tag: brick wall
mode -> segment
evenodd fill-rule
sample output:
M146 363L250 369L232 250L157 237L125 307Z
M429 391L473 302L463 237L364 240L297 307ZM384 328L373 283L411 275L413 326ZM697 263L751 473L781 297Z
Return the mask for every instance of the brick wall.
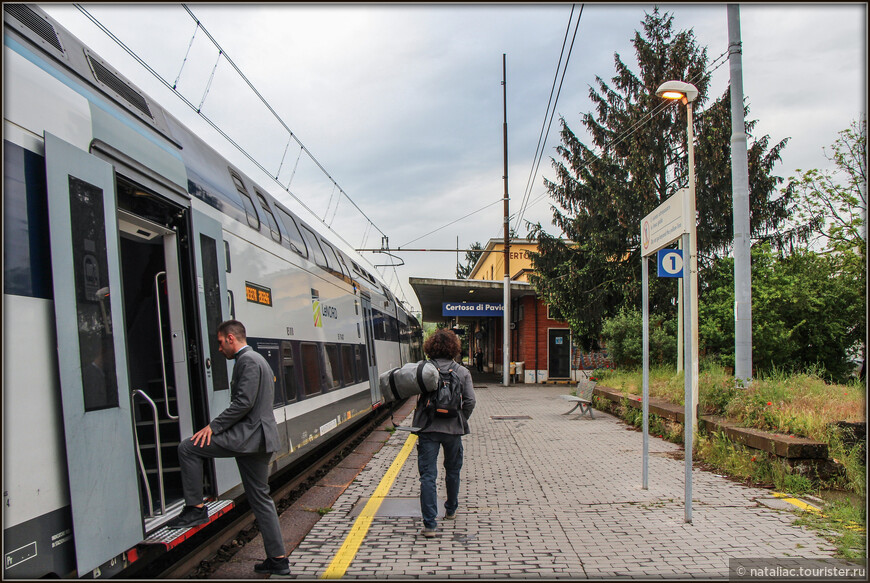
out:
M516 340L513 346L516 352L515 360L524 361L526 370L546 370L548 366L548 330L553 328L568 329L569 327L567 323L547 318L547 306L536 297L526 296L519 300L524 312L523 319L517 323ZM537 308L537 327L535 320L535 312ZM537 339L537 366L536 363L536 337Z

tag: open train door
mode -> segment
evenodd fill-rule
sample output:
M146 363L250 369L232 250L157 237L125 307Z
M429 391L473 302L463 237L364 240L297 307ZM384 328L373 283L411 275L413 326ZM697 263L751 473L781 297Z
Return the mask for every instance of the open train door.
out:
M78 574L82 576L140 542L144 536L138 481L124 331L114 171L111 165L46 132L45 149L52 273L67 462ZM33 366L45 366L37 353Z
M382 400L379 383L378 371L374 341L373 316L370 297L365 294L361 294L361 302L364 318L364 327L366 344L367 362L371 394L373 403L377 403Z
M200 363L206 384L209 421L229 406L231 393L230 387L231 365L217 347L217 328L225 320L230 318L226 279L227 259L221 224L217 221L198 211L191 209L192 235L196 268L196 288L199 314L201 346ZM222 494L241 482L234 458L215 458L214 463L217 494ZM181 435L184 440L192 435ZM202 427L194 427L194 433Z

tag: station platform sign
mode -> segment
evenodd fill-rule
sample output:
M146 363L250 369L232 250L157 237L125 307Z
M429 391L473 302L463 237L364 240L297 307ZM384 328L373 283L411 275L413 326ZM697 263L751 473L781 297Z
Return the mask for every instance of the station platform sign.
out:
M479 317L502 317L504 309L502 303L478 302L442 302L442 316Z

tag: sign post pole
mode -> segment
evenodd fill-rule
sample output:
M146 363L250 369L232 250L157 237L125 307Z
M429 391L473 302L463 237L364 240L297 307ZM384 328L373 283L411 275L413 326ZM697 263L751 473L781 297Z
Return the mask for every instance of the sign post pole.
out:
M643 419L643 452L642 475L642 489L648 489L648 462L649 440L649 323L648 264L648 256L642 255L642 313L643 373L642 403Z
M693 371L697 368L694 320L696 322L697 288L693 281L692 258L694 223L694 206L691 202L691 190L682 189L664 202L641 221L642 290L643 314L643 464L642 489L648 489L649 342L649 327L648 256L658 252L657 269L659 276L682 278L682 297L680 302L683 308L682 328L677 332L683 337L684 361L685 420L684 427L685 465L685 522L692 523L692 451L696 396L693 390L695 386ZM681 241L681 250L663 249L677 240Z

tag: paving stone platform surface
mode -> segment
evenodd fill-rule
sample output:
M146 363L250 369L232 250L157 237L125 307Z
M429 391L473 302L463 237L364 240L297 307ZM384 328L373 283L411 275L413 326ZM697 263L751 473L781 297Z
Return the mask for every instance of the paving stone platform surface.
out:
M563 415L572 405L559 397L571 387L544 385L501 386L494 383L476 386L477 406L470 420L472 433L463 439L465 453L459 509L455 521L439 520L436 538L420 537L419 493L416 448L411 452L343 577L347 579L555 579L665 578L728 579L730 558L831 558L836 549L813 531L794 525L797 512L772 508L758 502L771 496L768 490L748 487L702 469L693 470L692 523L685 522L684 497L685 468L680 446L650 436L649 489L642 489L642 435L612 416L595 410L595 418ZM347 537L358 516L410 435L397 430L290 555L292 578L315 579L322 576ZM439 457L439 497L444 500L443 465ZM401 424L410 425L410 415Z

